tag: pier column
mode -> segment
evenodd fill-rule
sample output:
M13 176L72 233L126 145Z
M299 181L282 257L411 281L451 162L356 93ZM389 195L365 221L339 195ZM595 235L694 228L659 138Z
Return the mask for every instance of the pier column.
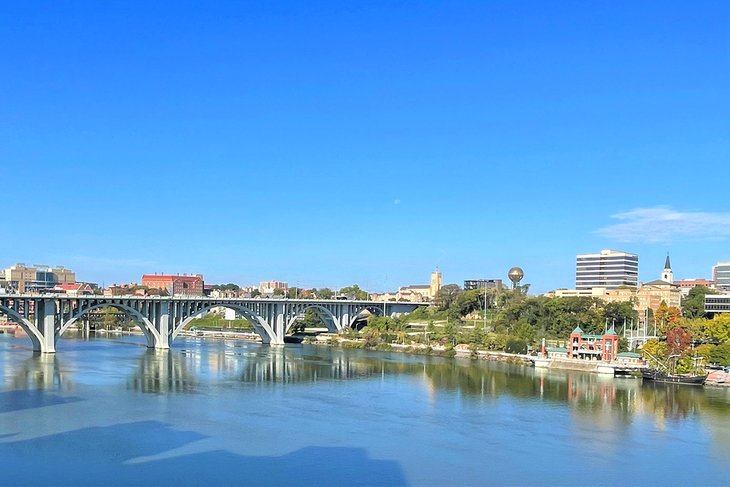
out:
M158 307L155 311L155 320L154 324L158 334L155 341L154 348L159 349L170 349L170 339L171 331L170 327L171 323L171 302L167 301L156 303Z
M54 300L48 299L35 301L35 318L36 326L40 333L40 338L39 342L33 341L34 345L34 351L44 353L55 353L55 323L56 305Z
M284 344L284 339L286 323L286 308L284 303L276 303L272 314L270 318L270 325L274 334L271 340L271 345L277 345Z

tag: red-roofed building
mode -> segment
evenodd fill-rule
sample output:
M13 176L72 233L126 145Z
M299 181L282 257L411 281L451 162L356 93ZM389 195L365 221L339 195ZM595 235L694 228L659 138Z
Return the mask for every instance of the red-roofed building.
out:
M93 294L93 290L92 286L86 283L65 283L63 284L57 284L53 289L54 292L63 293L72 296L89 295Z
M693 279L687 279L674 281L675 285L679 286L682 297L688 296L690 290L696 286L705 286L709 288L714 288L714 281L706 279L700 278Z
M204 281L202 275L162 275L155 274L151 275L142 275L141 285L151 288L166 290L168 294L172 296L176 295L201 296L204 294Z

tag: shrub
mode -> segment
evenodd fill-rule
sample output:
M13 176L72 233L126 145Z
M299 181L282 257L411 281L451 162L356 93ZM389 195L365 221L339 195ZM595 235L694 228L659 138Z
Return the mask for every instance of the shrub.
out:
M524 339L516 338L510 338L507 342L505 347L505 351L509 353L525 354L527 351L527 344Z

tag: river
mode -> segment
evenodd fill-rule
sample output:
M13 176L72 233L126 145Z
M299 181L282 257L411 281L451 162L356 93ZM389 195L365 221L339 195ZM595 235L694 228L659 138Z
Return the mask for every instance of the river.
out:
M507 364L301 345L274 347L233 340L178 339L170 351L147 350L138 336L84 338L63 336L54 355L33 356L29 340L0 334L0 485L123 485L459 485L726 485L730 470L730 389L685 386L643 385L638 379L614 379L581 372L545 370Z

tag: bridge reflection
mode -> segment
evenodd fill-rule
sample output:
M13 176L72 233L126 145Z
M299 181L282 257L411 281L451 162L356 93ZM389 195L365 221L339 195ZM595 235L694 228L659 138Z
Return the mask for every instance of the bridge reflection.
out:
M196 391L197 380L195 375L185 364L179 354L169 350L147 349L140 357L137 370L127 381L127 388L141 392L156 393L187 393Z
M68 384L55 356L47 354L34 354L34 355L20 363L13 375L7 378L6 382L9 386L8 389L21 390L50 390L59 389Z
M448 394L457 395L466 401L490 401L503 397L568 404L577 421L589 421L600 427L603 422L609 429L629 424L636 415L651 415L659 425L667 421L680 421L696 415L726 417L730 412L730 390L658 384L643 384L639 379L615 379L585 372L536 369L498 363L489 363L390 353L372 353L356 350L304 346L282 347L266 347L251 343L232 341L213 346L207 342L186 341L183 349L167 350L144 350L126 381L127 388L145 393L198 393L213 383L249 383L261 385L311 383L320 381L365 380L386 375L407 375L419 378L431 395ZM21 390L72 390L75 371L72 366L64 372L63 362L54 355L37 354L6 370L5 382L8 389Z
M434 394L455 393L467 400L482 400L504 396L569 404L577 417L596 422L603 415L610 416L612 422L630 423L634 415L643 414L657 416L657 421L680 420L696 414L730 414L730 391L657 384L649 385L638 379L619 379L575 371L555 371L503 364L452 360L396 354L375 354L357 350L311 347L266 347L231 342L223 348L192 347L177 351L150 351L142 356L138 371L129 383L133 388L148 392L195 392L201 382L212 376L226 376L226 380L258 384L293 384L332 380L366 379L386 375L408 375L421 377L427 389Z

